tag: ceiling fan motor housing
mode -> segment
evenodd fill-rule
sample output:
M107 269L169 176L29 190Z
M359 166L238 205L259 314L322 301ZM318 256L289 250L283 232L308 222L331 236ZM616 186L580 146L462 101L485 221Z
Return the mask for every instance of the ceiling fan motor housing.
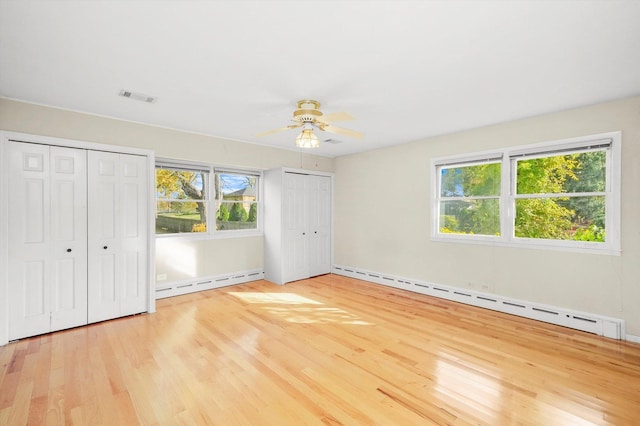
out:
M300 122L315 122L316 119L324 114L319 110L320 106L320 102L313 100L302 100L297 102L297 108L293 114L293 120Z

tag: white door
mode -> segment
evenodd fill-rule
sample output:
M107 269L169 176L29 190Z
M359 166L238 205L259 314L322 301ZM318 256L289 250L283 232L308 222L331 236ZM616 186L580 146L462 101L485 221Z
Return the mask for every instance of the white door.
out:
M120 218L121 226L120 231L122 270L119 275L122 279L121 311L119 315L129 315L147 311L148 307L148 275L147 271L148 241L148 181L147 158L143 156L120 154L121 183L120 206Z
M146 157L95 151L89 151L88 156L88 205L89 229L88 233L89 323L146 311L147 305L147 276L146 267L147 247L147 213L146 190L147 180Z
M86 167L87 163L85 150L51 146L51 250L50 254L52 263L52 316L51 331L87 324L87 180Z
M308 219L307 180L308 176L294 173L284 173L283 214L284 240L284 257L283 261L284 265L283 272L284 282L288 282L303 279L309 277L308 249Z
M9 148L10 164L9 183L11 190L11 207L9 211L9 339L14 339L87 324L86 262L86 151L78 149L53 147L29 143L11 142Z
M314 276L329 273L331 269L331 178L327 176L317 176L311 175L308 177L309 205L309 275Z

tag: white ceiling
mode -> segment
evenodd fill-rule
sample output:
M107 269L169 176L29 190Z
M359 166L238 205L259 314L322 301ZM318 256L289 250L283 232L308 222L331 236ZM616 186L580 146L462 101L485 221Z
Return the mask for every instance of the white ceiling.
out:
M288 125L297 100L317 99L325 113L347 111L357 118L338 125L365 133L363 140L316 131L321 140L332 138L342 143L325 143L313 153L332 157L579 106L640 94L640 1L163 1L0 1L0 96L9 98L231 139L292 149L297 130L256 138L255 133ZM117 96L122 88L159 98L151 105Z

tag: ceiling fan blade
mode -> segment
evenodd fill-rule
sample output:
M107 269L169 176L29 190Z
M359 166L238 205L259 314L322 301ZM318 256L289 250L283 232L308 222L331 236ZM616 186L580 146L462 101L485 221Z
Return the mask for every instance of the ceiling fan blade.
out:
M280 128L262 132L256 134L256 137L260 137L272 134L278 133L284 131L289 130L300 127L304 124L302 123L297 123L284 127Z
M331 133L340 134L356 138L363 138L364 134L360 132L331 125L325 125L327 126L318 127L322 130L327 131Z
M342 121L348 121L356 119L348 113L346 112L334 112L336 113L324 114L318 118L318 120L326 123Z

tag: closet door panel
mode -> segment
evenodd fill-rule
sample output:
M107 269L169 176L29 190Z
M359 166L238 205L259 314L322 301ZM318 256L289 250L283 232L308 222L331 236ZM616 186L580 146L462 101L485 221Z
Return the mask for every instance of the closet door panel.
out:
M309 277L308 264L309 266L308 253L308 217L307 194L307 176L293 173L284 173L284 189L283 198L284 202L283 211L284 243L283 274L285 282L293 281L303 279Z
M147 296L148 283L147 276L147 223L148 219L147 200L147 158L142 156L89 151L89 158L89 255L89 322L95 322L117 317L146 311L148 303Z
M331 178L327 176L319 176L309 175L309 272L310 276L314 276L329 273L331 268Z
M9 221L9 239L11 243L9 258L9 338L15 339L85 324L87 320L86 287L86 176L86 159L83 150L17 142L10 142L10 184L13 189Z
M122 281L118 279L120 242L117 237L119 232L118 213L120 208L119 197L118 172L119 154L94 151L88 151L88 258L88 322L92 323L119 316L120 310L119 300L120 294L118 285Z
M121 155L121 207L120 211L121 233L120 237L122 245L121 262L122 291L121 300L121 315L128 315L146 311L147 307L147 251L148 221L147 198L148 174L146 157L132 155Z
M16 282L22 284L19 288L19 297L18 306L21 315L17 318L26 322L30 322L43 325L37 327L36 331L47 332L50 330L50 298L49 285L45 277L46 265L46 261L25 261L22 264L18 274L13 276L20 279ZM44 321L40 322L41 318Z
M50 147L51 189L51 236L50 252L52 273L51 280L51 331L87 324L87 201L86 150L58 147Z
M49 238L49 223L45 219L49 214L49 147L39 145L11 142L9 149L10 171L9 175L10 201L8 235L11 246L8 263L9 287L8 291L9 301L8 305L9 315L9 340L49 332L50 328L50 285L47 279L50 275Z

